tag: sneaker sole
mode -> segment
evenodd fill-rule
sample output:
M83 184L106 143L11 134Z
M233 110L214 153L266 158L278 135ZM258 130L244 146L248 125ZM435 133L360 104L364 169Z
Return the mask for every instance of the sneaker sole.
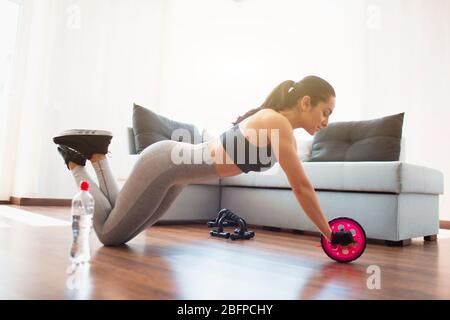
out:
M69 129L71 130L67 130L59 134L55 138L59 137L68 136L84 135L103 136L113 136L112 132L107 131L103 130L95 130L77 129Z

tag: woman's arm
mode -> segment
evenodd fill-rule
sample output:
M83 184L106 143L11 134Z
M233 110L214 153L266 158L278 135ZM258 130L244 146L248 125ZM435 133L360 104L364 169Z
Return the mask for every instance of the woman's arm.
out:
M327 220L321 208L315 191L307 176L304 171L296 151L296 143L292 127L287 119L282 116L272 116L265 124L268 129L269 140L271 138L272 130L278 130L278 144L275 138L273 142L271 139L271 145L276 157L287 177L292 190L301 206L310 219L328 240L330 240L332 232Z

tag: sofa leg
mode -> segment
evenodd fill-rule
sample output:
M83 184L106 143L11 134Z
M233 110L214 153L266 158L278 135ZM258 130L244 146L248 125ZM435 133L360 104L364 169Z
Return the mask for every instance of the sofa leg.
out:
M411 239L403 239L405 240L395 241L386 240L385 243L388 246L393 246L400 247L407 246L411 244Z
M430 235L428 236L424 236L424 241L437 241L437 235Z

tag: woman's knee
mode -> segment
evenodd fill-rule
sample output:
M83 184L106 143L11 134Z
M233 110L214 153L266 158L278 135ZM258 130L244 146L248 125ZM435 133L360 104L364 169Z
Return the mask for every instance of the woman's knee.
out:
M119 246L124 245L127 241L127 240L113 235L111 234L97 233L97 236L100 242L105 246Z

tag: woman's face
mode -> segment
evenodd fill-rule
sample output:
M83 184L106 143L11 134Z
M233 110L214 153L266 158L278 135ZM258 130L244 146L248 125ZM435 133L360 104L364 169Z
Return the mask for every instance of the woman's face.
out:
M328 125L329 117L333 111L335 106L335 97L331 96L326 102L320 101L315 106L311 106L309 96L306 96L301 99L300 104L301 112L301 120L302 126L309 134L313 135L321 129Z

